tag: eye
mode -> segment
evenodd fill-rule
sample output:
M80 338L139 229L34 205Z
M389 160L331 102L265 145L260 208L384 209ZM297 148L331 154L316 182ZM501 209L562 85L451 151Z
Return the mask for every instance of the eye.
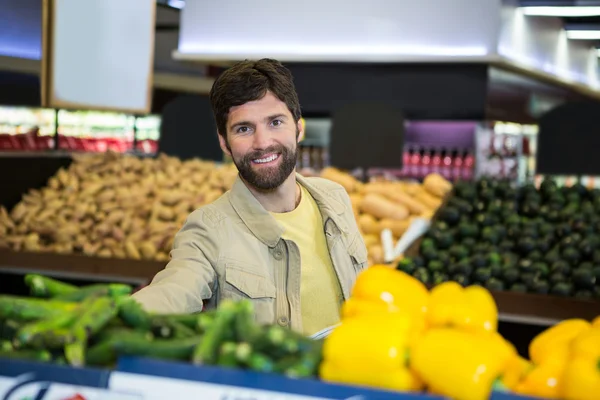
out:
M271 124L274 126L279 126L283 124L283 121L278 119L276 119L271 122Z
M236 131L236 133L246 133L250 132L250 128L247 126L240 126Z

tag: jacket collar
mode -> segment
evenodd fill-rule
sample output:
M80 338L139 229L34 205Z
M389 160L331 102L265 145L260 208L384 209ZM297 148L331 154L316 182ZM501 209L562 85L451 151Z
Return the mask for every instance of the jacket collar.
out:
M230 192L229 200L233 208L250 231L261 241L271 248L275 247L281 238L285 230L268 211L264 209L247 187L238 175L235 181ZM342 216L346 210L346 206L338 200L297 173L296 178L297 182L305 188L315 200L321 212L324 222L331 218L341 231L347 232L347 225L343 220Z

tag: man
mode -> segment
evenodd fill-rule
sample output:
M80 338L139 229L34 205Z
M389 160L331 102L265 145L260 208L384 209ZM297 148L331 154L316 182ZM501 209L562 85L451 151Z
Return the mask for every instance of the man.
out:
M341 185L319 178L304 178L295 172L299 139L303 132L299 102L290 71L274 59L240 62L220 75L211 89L210 97L222 150L232 158L239 171L239 176L231 190L213 203L200 208L191 214L175 238L170 262L165 269L157 274L151 284L134 295L147 310L166 313L192 313L215 307L224 299L251 299L259 323L275 323L310 335L339 322L340 305L349 295L357 274L366 266L367 252L354 218L349 197Z

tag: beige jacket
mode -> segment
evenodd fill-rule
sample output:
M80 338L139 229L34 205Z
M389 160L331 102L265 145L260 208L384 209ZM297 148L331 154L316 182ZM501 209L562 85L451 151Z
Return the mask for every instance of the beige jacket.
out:
M147 310L165 313L192 313L216 307L222 299L250 299L255 307L257 320L261 323L276 323L297 330L302 330L300 297L301 263L299 250L295 243L282 238L283 228L259 203L238 177L231 190L214 202L200 208L192 213L176 236L169 264L153 278L152 283L133 295ZM322 214L327 243L334 268L341 287L344 299L348 298L357 275L367 264L367 250L357 227L349 198L343 187L331 181L319 178L307 178L297 175L297 180L313 196Z

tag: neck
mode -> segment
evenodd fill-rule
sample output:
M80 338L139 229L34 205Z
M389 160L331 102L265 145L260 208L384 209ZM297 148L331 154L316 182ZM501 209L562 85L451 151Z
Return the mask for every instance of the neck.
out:
M266 211L276 213L283 213L293 211L298 205L300 198L300 189L296 181L296 175L294 170L290 175L278 188L270 191L262 191L255 188L250 185L242 179L243 182Z

